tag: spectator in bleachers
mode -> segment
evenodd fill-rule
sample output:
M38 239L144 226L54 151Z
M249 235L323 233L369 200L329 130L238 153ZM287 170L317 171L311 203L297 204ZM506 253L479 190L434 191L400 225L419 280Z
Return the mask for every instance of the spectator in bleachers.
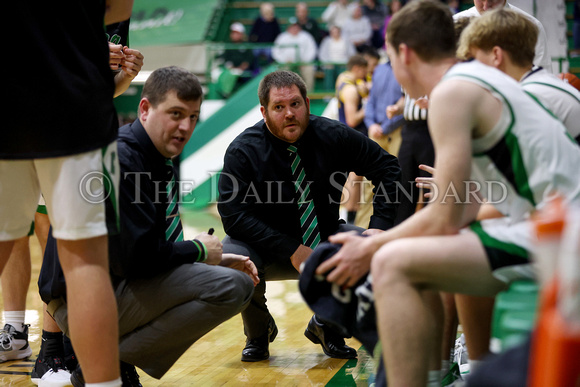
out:
M309 9L307 3L303 2L299 2L296 6L295 11L295 16L297 20L303 31L310 33L318 45L320 44L322 39L324 35L324 31L320 28L316 20L309 16Z
M349 3L349 0L338 0L330 3L325 10L321 16L322 21L326 23L328 28L331 26L337 26L343 28L346 21L350 18L352 10L357 4L354 2Z
M278 35L281 33L281 29L275 14L275 9L272 3L265 2L260 5L260 16L255 20L251 30L249 38L250 42L259 43L273 43ZM271 48L262 48L254 51L254 55L258 58L259 62L271 62Z
M384 21L384 23L382 31L382 35L384 38L388 24L394 14L400 10L403 4L400 0L392 0L389 4L389 12Z
M346 41L339 26L332 26L329 30L329 35L322 40L319 50L319 59L321 62L325 62L337 64L346 64L348 58L355 54L355 48L351 43Z
M338 26L331 26L329 32L331 33L323 39L318 50L318 59L323 62L322 67L324 71L324 88L328 90L334 88L334 82L336 78L345 68L346 63L350 57L356 53L355 47L342 36L342 32Z
M346 41L342 35L340 27L336 26L331 26L329 30L329 35L323 39L320 45L318 56L319 60L323 62L322 66L325 73L325 89L329 89L334 88L334 82L337 77L344 69L349 57L350 57L356 53L355 47L351 43Z
M458 0L447 0L447 3L453 15L459 12L460 10L460 1Z
M361 6L357 4L352 9L351 17L348 18L343 27L343 35L349 42L353 44L358 52L362 52L369 47L372 35L372 28L370 20L365 16L363 14Z
M234 88L243 84L252 78L252 72L254 65L255 58L252 50L246 47L240 48L228 48L219 57L223 62L223 67L237 79L231 84ZM244 44L246 41L246 34L244 25L239 22L234 22L230 27L230 42L236 44Z
M272 56L275 61L281 64L293 64L298 65L300 74L306 83L309 90L314 90L314 65L310 63L315 60L317 56L317 46L313 37L307 32L303 30L295 17L291 17L286 31L281 33L276 39L272 51Z
M389 12L389 10L386 5L381 2L381 0L363 0L363 4L361 7L363 13L370 21L372 29L371 44L374 47L378 49L383 47L384 43L384 35L383 31L385 19Z

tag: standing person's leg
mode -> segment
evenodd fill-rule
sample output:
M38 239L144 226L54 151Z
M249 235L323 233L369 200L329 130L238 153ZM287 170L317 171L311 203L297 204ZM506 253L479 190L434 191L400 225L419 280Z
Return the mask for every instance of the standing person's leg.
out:
M382 247L374 256L371 271L373 277L380 336L389 384L397 386L425 386L427 381L427 371L429 367L429 355L441 344L437 340L437 325L433 321L434 317L431 307L422 295L424 288L449 292L467 292L472 294L489 295L495 294L505 287L504 283L493 277L484 248L474 233L464 233L453 236L407 238L391 242Z
M118 323L116 302L112 289L108 266L108 236L101 236L93 238L78 240L58 240L58 248L59 256L67 284L67 301L69 309L69 327L75 351L82 366L84 376L87 383L109 381L119 378L118 335Z
M39 205L35 214L35 234L38 240L41 250L43 258L45 250L50 226L50 221L47 214L45 205ZM45 212L38 212L43 211Z
M15 240L9 260L6 264L1 276L1 282L2 294L4 302L4 332L3 341L8 343L1 346L0 351L0 362L18 359L24 359L33 354L28 342L28 327L25 323L26 299L31 278L31 262L29 244L29 236Z
M23 325L27 291L30 281L30 256L28 248L28 236L32 223L35 205L38 201L39 193L39 186L32 160L0 160L0 273L3 273L6 268L9 272L2 278L2 285L4 289L5 303L8 313L5 317L10 323L2 333L2 342L10 341L10 351L6 351L6 344L2 355L3 361L15 358L21 358L29 356L31 352L27 339L27 328Z
M70 371L76 369L76 358L74 354L70 356L73 361L69 362L70 368L67 369L66 355L63 342L65 337L55 321L46 311L46 304L43 303L42 334L42 338L39 353L33 369L31 373L31 380L34 384L38 385L65 386L70 384ZM48 235L50 227L50 222L47 213L44 198L41 197L35 216L35 233L41 248L42 257L44 257Z
M31 278L31 264L29 244L29 236L17 239L14 243L10 258L6 264L1 276L1 281L2 293L4 301L4 311L19 311L24 313L26 306L26 298ZM14 325L19 331L22 327Z
M58 248L59 257L67 285L67 300L69 308L71 338L87 383L104 383L121 384L119 373L117 308L109 274L108 257L108 233L118 229L117 195L119 166L116 154L116 141L103 148L67 157L34 160Z

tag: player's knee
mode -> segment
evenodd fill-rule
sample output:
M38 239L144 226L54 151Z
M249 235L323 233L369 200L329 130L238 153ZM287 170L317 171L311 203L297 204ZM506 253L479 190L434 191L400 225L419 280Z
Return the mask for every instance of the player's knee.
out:
M403 280L405 277L405 271L408 260L405 259L406 251L404 246L405 244L399 241L393 241L385 245L378 250L373 257L371 265L371 271L374 283L386 285L395 281Z

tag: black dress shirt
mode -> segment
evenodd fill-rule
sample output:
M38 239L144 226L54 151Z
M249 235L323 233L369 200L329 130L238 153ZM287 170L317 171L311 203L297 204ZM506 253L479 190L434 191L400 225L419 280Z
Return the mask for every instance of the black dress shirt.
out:
M124 278L153 276L161 273L168 269L182 264L195 262L200 254L199 244L189 241L173 242L165 240L167 197L166 187L168 177L165 157L158 152L138 118L131 124L123 126L119 131L118 144L119 159L121 170L119 198L121 217L121 232L119 238L112 238L113 245L110 251L111 274Z
M290 257L302 242L295 188L290 168L290 153L287 149L290 144L279 139L271 134L262 120L239 135L230 145L225 156L223 172L220 177L218 209L226 232L229 236L247 243L266 257L282 259ZM396 183L400 178L400 169L397 159L382 149L378 144L338 121L311 115L309 125L301 139L294 144L298 149L310 188L323 241L338 230L340 220L338 216L343 187L350 171L365 177L373 183L375 195L373 201L374 213L371 218L369 228L387 229L391 227L396 213Z

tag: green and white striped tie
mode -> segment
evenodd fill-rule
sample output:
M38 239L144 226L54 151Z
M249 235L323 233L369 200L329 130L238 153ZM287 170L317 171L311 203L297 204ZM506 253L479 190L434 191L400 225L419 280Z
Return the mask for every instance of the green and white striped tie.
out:
M183 241L183 231L180 219L177 201L178 201L178 191L174 173L174 167L171 159L166 159L167 173L167 182L166 191L168 196L166 212L166 240L174 242Z
M297 195L303 244L313 249L320 243L321 239L316 212L314 207L314 203L311 196L309 184L305 179L305 171L302 165L300 157L295 146L291 145L287 148L290 152L291 170L294 181L294 185Z

